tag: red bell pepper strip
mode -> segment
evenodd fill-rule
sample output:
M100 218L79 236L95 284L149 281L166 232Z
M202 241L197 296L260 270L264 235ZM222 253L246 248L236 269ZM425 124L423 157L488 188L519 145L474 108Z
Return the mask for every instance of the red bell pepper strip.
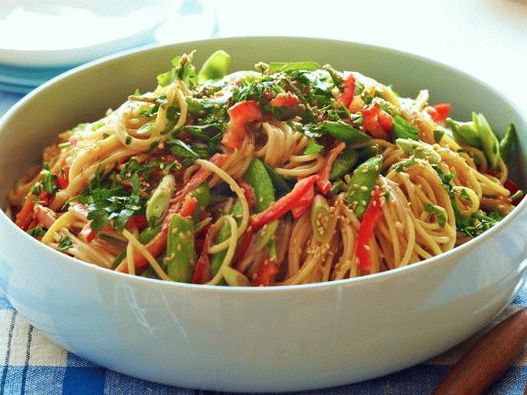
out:
M381 109L380 105L377 102L362 111L363 119L363 124L364 130L374 138L385 139L391 133L393 124L391 116Z
M236 264L236 268L243 259L249 248L251 244L254 235L254 231L252 227L248 227L244 233L237 247L236 252L236 256L235 260Z
M252 286L270 286L275 280L276 276L278 273L278 266L275 262L268 258L263 263L259 268L255 274L251 283Z
M435 122L441 122L445 121L449 114L451 109L451 107L450 103L440 103L433 106L429 106L425 109L431 117Z
M263 117L257 101L253 100L240 102L229 108L228 112L230 119L227 125L226 131L223 137L222 142L225 146L231 149L235 149L241 146L245 136L248 123L255 121L261 121Z
M383 110L381 110L378 116L378 121L384 131L390 134L392 132L393 128L393 120L392 116Z
M252 216L251 215L250 223L254 231L261 229L264 225L273 221L279 218L289 211L293 209L304 196L309 193L318 178L318 175L313 175L302 179L297 182L292 191L287 194L272 204L265 210Z
M254 208L256 199L254 189L246 182L241 180L240 185L244 192L245 197L247 201L249 209L250 209Z
M270 106L273 107L287 107L287 108L296 106L296 105L300 104L300 101L298 97L294 94L290 92L285 92L287 93L280 93L274 98L270 101Z
M348 109L351 104L355 95L356 81L353 75L349 74L346 78L343 83L343 92L340 100Z
M204 168L200 168L190 179L186 184L183 189L179 191L177 195L181 197L185 196L197 188L211 175L211 171ZM227 159L228 155L222 154L216 154L207 160L213 163L217 166L221 167L224 162Z
M183 201L182 207L181 208L179 212L180 215L184 217L191 217L194 213L198 205L198 200L190 195L186 195Z
M204 284L211 280L211 269L209 260L209 256L208 252L210 244L210 235L208 231L204 240L202 251L194 267L194 271L192 279L192 283L197 284Z
M57 177L57 182L58 188L62 190L67 188L69 184L68 175L69 171L69 167L65 167L61 169L55 168L54 167L52 171Z
M144 230L148 225L148 223L145 215L132 215L128 220L125 225L127 229L136 229L140 231Z
M28 195L22 207L18 213L17 213L15 221L16 225L25 231L27 230L33 219L34 208L33 195Z
M35 218L38 224L47 229L50 228L57 218L57 213L54 211L48 208L38 204L36 204L33 209Z
M344 142L340 142L333 148L329 152L322 168L318 173L319 177L317 181L317 186L321 193L327 196L328 193L331 188L331 184L329 180L331 172L332 167L334 162L340 153L345 149L346 145Z
M300 199L292 210L292 214L294 219L297 219L304 215L310 208L312 205L315 197L314 188L315 187L311 187L301 199Z
M357 255L359 269L364 272L369 272L372 265L372 261L370 251L370 242L374 236L374 228L383 214L382 209L380 191L379 187L377 185L373 191L371 200L364 214L357 234L356 251L356 257Z

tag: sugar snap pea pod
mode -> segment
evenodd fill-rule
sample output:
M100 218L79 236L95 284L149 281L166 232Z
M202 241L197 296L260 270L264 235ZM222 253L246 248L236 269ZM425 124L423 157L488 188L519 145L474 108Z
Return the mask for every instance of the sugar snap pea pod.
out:
M146 205L146 217L149 224L156 224L160 222L168 206L175 188L175 178L171 175L165 175L150 197Z
M196 189L191 192L191 196L195 198L198 202L198 206L194 213L192 217L196 221L199 219L202 212L210 203L211 199L211 193L207 183L203 181L203 183L199 185Z
M357 151L351 147L346 147L344 151L340 154L334 162L332 167L330 176L330 180L333 181L342 177L350 171L357 161L359 157L359 155Z
M403 117L399 115L395 115L393 118L393 132L396 138L403 138L415 140L418 140L418 129L414 126L407 122Z
M409 155L413 155L417 158L423 159L431 163L436 164L441 162L441 158L440 154L433 149L430 145L422 142L409 139L397 139L396 143L403 151L405 153Z
M215 276L220 268L223 261L228 250L223 250L211 256L210 260L212 275ZM228 223L224 222L219 231L216 237L215 244L222 243L230 237L230 227ZM233 206L232 210L232 214L235 219L238 224L242 213L242 205L238 199Z
M382 154L384 150L380 145L374 144L361 149L358 151L359 155L359 159L360 161L364 161L374 156Z
M340 192L344 186L344 181L340 180L333 183L331 188L330 191L330 195L334 196Z
M497 138L483 114L479 113L480 114L473 113L472 116L474 124L479 134L484 152L488 160L491 167L495 169L497 167L500 156L500 147L499 142Z
M169 277L178 282L190 282L192 277L194 254L194 224L191 218L183 217L178 214L174 214L170 221L168 230L166 255L164 259Z
M200 83L204 82L208 80L217 80L223 78L227 73L231 63L231 56L223 50L218 50L211 55L204 63L198 74L198 79Z
M253 189L255 196L255 206L256 212L261 212L268 208L272 203L276 201L276 196L272 181L263 162L258 159L253 159L250 164L246 172L245 177L246 180ZM258 251L265 246L275 233L278 226L278 221L274 220L258 232L255 246Z
M255 194L255 208L258 213L264 210L272 203L276 200L276 197L273 183L262 161L258 159L253 159L250 164L245 174L245 179L253 189Z
M160 232L161 228L161 224L159 224L154 226L150 226L146 228L139 234L138 239L140 243L144 245L150 242Z
M330 212L329 205L326 199L321 195L317 194L314 199L311 209L311 223L314 235L316 239L320 241L323 240L326 235L328 229L328 225L330 220Z
M474 122L459 122L454 120L450 118L446 118L446 123L451 130L455 140L461 144L469 145L469 146L477 148L482 148L482 144L481 139L479 133L474 124Z
M350 125L340 121L335 122L333 121L326 121L321 124L321 129L332 136L336 139L352 144L365 142L371 140L370 136L362 132Z
M272 181L277 195L280 197L289 193L292 189L285 180L285 179L276 173L274 169L270 166L264 163L263 163Z
M383 159L382 154L368 159L356 168L352 175L348 191L347 202L350 207L354 210L357 217L361 218L365 211L371 199L371 195L382 167Z
M516 136L516 132L515 125L511 123L508 127L500 143L500 154L503 160L506 161L508 160L512 150Z

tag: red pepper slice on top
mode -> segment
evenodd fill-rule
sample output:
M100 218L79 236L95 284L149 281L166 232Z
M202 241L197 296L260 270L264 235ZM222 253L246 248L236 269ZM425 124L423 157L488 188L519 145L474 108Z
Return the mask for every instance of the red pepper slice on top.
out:
M451 109L451 107L450 103L440 103L433 106L427 106L426 110L433 120L440 123L444 121L445 121L449 114Z
M200 256L196 262L192 279L192 283L197 284L204 284L211 280L211 267L210 267L208 250L210 245L210 235L208 231L204 240L202 252L201 252Z
M355 92L356 85L356 81L353 75L349 74L346 78L343 83L343 91L342 95L340 99L343 104L348 108L351 104L353 100Z
M321 193L327 196L328 193L331 188L331 184L329 180L333 164L339 154L343 151L346 146L345 142L340 142L333 149L332 148L328 154L323 167L318 173L319 177L317 181L317 186Z
M18 226L25 231L27 230L33 219L33 214L34 204L32 195L28 195L22 207L16 216L15 222L17 226Z
M294 219L297 219L304 215L310 208L312 206L314 198L315 198L314 187L311 187L302 198L298 201L296 206L292 209L292 214Z
M268 258L263 263L259 268L255 274L251 283L252 286L270 286L274 282L275 278L278 273L278 266L275 262Z
M382 211L380 189L377 185L373 191L371 200L364 214L357 234L356 251L356 257L357 255L359 269L364 272L369 272L372 265L372 261L370 251L370 242L374 236L374 228L380 219L383 213Z
M270 101L270 106L273 107L293 107L301 103L298 97L294 94L290 92L285 92L287 93L280 93Z
M263 117L257 101L253 100L240 102L229 108L228 112L230 119L227 125L227 129L223 137L222 142L225 146L231 149L235 149L241 146L245 136L248 122L261 121Z
M309 193L318 178L318 175L313 175L302 179L297 182L292 191L279 199L262 212L253 215L250 220L250 223L254 231L258 230L266 224L271 222L279 218L294 208L305 195Z
M382 109L378 103L375 103L370 106L366 108L362 111L363 119L363 126L365 131L373 137L381 139L386 139L391 132L393 124L391 116Z

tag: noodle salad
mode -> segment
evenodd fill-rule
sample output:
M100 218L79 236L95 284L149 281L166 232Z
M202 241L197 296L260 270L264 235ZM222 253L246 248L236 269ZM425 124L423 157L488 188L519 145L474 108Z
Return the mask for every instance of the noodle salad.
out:
M123 105L96 122L81 124L59 135L58 141L44 149L42 165L30 170L9 194L9 206L17 225L36 239L61 252L109 270L168 281L229 286L262 286L304 284L356 277L409 265L445 252L481 234L503 219L523 197L523 192L508 177L507 160L515 143L515 126L511 124L499 140L483 114L474 113L470 122L460 122L449 118L450 104L428 105L428 91L420 91L416 98L402 98L391 88L357 72L343 71L313 62L257 63L254 70L228 74L231 57L221 49L210 56L199 70L193 64L193 52L172 59L172 69L158 76L154 92L134 92Z

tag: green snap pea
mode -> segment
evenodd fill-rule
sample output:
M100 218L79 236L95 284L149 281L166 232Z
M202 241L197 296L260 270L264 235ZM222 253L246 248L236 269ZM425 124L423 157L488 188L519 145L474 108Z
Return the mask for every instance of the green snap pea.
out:
M359 150L359 159L360 161L364 161L374 156L382 154L383 150L383 148L376 144L375 145L371 145L366 147Z
M351 147L346 147L344 151L340 154L334 162L332 167L330 176L330 180L333 181L342 177L349 172L356 163L358 161L359 155L357 151Z
M211 193L207 183L204 182L198 186L195 190L191 192L191 196L197 200L198 206L194 214L193 213L193 218L195 221L199 219L202 212L206 207L208 207L211 201Z
M263 163L268 173L268 174L272 181L277 195L280 197L285 195L291 191L292 189L285 180L284 178L277 174L273 168L265 163Z
M330 190L330 194L333 196L337 194L341 191L344 186L344 182L341 180L340 180L333 183L331 188Z
M213 276L216 275L221 266L222 263L227 252L225 249L211 256L210 259L211 268ZM230 227L228 223L224 222L219 231L216 237L215 244L221 243L228 239L231 235L230 231ZM232 214L236 221L239 223L242 213L242 205L238 199L233 206L232 210Z
M441 157L439 153L432 149L430 145L422 142L409 139L400 139L402 138L396 140L396 144L403 150L403 152L409 155L413 155L417 158L423 159L431 163L436 164L441 162Z
M211 55L204 63L198 74L198 79L200 83L204 82L208 80L217 80L223 78L227 73L231 63L231 56L223 50L218 50Z
M268 73L271 74L278 72L292 71L296 70L313 71L320 68L320 64L315 62L308 61L304 62L271 62L269 65Z
M352 144L365 142L371 140L370 136L360 131L352 126L341 121L333 122L335 121L326 121L321 124L321 130L326 133L330 134L332 136L336 139Z
M356 168L351 177L347 199L347 203L355 212L358 218L361 218L371 199L371 194L381 170L383 159L382 154L368 159Z
M511 123L508 127L500 143L500 154L503 160L506 161L509 159L516 137L516 132L515 125Z
M191 218L183 217L175 213L170 221L168 230L166 255L164 259L169 277L178 282L190 282L193 270L194 250L194 224Z
M396 138L402 138L407 139L418 140L418 129L414 126L407 122L402 116L398 115L393 117L393 132Z
M317 194L313 202L311 209L311 223L314 235L317 240L321 241L326 235L328 229L328 225L330 220L330 212L329 205L326 199L321 195Z
M473 113L472 116L474 124L480 136L483 150L492 168L497 168L498 162L500 158L500 147L499 142L496 136L492 130L487 120L483 114L479 114Z
M156 235L159 234L161 228L161 224L158 224L154 226L150 226L146 228L139 234L138 239L139 242L144 245L148 244L151 240L153 240Z
M446 118L446 123L452 132L455 140L461 144L468 145L472 147L478 148L482 148L482 144L480 136L473 122L459 122L454 120L450 118Z
M175 188L175 178L171 175L165 175L150 197L146 205L146 216L148 223L154 225L160 222L168 206Z
M262 161L258 159L253 159L250 164L245 174L245 179L254 190L255 198L255 207L257 212L260 212L268 208L276 199L275 191L273 185L273 183Z

